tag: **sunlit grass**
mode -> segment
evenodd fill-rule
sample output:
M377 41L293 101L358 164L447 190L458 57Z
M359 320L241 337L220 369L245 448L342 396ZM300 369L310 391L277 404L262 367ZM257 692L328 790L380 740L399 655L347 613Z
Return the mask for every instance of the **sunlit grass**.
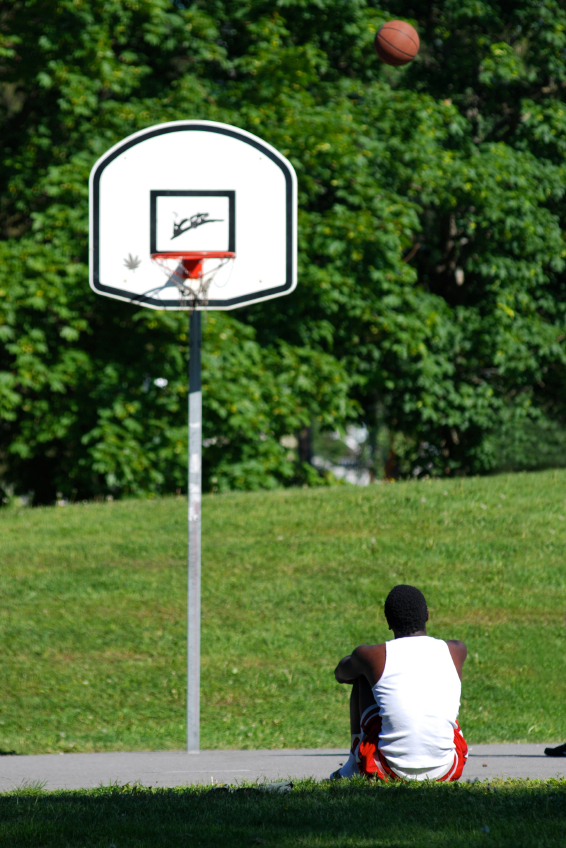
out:
M566 740L565 690L566 652L566 471L535 474L313 490L305 489L205 497L203 515L202 748L347 746L347 688L336 685L332 672L337 660L357 644L390 638L382 613L385 595L396 582L418 584L429 600L431 636L465 639L470 650L464 678L461 723L469 742ZM180 497L37 509L15 508L0 510L1 607L0 750L23 752L183 748L185 739L186 501Z

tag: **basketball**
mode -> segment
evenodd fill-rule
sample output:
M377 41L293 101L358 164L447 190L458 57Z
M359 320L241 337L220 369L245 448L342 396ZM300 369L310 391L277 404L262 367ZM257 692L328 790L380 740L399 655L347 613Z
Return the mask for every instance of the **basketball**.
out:
M401 66L407 64L414 59L418 52L420 44L419 37L414 27L405 21L390 21L381 26L377 32L374 43L374 48L377 55L382 61L391 66Z

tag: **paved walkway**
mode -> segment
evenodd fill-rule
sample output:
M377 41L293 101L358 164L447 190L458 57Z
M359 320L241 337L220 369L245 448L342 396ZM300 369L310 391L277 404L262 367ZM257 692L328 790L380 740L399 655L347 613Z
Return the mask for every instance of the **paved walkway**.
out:
M207 751L196 754L174 751L121 753L60 754L0 757L0 791L7 791L32 783L42 783L46 789L84 789L117 783L121 785L135 782L147 786L171 787L198 784L232 784L244 781L265 781L312 776L318 780L327 777L345 761L347 753L344 749L285 749L287 750ZM549 778L566 775L566 758L549 758L544 756L544 744L486 745L472 746L462 780L501 778Z

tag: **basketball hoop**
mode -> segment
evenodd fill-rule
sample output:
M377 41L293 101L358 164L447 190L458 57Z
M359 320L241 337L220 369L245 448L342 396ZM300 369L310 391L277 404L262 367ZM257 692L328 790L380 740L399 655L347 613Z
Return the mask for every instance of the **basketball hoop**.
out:
M188 477L187 729L187 751L199 752L200 692L201 524L202 478L202 309L231 310L291 293L296 288L297 200L296 176L292 164L275 148L244 129L212 121L183 120L157 124L134 133L108 149L94 165L90 177L90 287L98 294L155 310L189 310Z
M223 251L195 251L193 252L167 252L151 254L151 259L163 272L171 283L175 285L179 293L180 306L187 308L193 308L198 305L206 307L208 300L208 290L220 271L228 265L232 264L236 256L235 252ZM227 276L223 274L224 279L222 283L217 280L216 284L221 288L228 282L231 271L231 267ZM213 267L209 267L208 263L215 260L219 260Z

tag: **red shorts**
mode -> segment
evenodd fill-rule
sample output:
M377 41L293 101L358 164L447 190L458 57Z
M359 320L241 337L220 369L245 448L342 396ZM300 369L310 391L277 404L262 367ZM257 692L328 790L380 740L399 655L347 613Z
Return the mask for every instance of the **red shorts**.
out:
M379 737L381 730L381 719L378 706L367 708L362 717L361 724L362 736L358 747L357 758L360 773L369 777L373 776L386 782L390 779L395 780L403 780L391 768L379 748ZM467 744L456 721L456 728L454 732L455 755L453 763L443 776L437 778L435 782L450 781L455 781L460 778L467 759L468 751Z

